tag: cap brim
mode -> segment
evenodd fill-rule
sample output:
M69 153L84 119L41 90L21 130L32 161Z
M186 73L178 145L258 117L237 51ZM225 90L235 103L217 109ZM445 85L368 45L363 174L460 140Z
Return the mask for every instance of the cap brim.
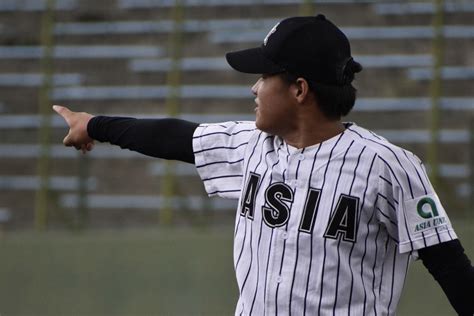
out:
M265 57L261 47L254 48L248 49L232 52L226 54L226 59L230 66L239 72L255 74L272 74L284 71L284 69Z

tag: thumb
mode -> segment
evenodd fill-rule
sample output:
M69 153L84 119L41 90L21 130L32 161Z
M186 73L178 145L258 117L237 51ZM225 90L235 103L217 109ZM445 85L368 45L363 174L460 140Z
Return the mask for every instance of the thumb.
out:
M63 117L68 125L70 125L70 120L73 113L72 111L71 111L66 107L58 105L53 105L53 110Z

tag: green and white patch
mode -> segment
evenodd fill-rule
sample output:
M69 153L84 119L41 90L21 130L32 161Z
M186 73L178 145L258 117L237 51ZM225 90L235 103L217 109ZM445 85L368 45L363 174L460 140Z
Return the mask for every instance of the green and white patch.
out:
M405 205L406 215L410 231L410 234L415 234L447 225L449 224L449 220L443 207L441 204L437 195L432 194L430 195L422 196L414 199L405 201Z

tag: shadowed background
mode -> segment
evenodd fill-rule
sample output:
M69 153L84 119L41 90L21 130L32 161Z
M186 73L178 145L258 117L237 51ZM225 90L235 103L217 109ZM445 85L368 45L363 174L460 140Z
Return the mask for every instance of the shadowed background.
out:
M253 119L253 98L250 88L257 77L236 73L225 63L224 52L258 45L275 23L287 16L322 13L341 27L351 41L353 55L364 67L354 85L360 90L355 108L347 119L375 131L393 142L414 152L425 162L432 181L470 256L474 258L473 191L474 123L474 56L474 2L465 0L408 1L186 0L21 0L0 0L0 255L0 314L5 315L227 315L233 312L237 294L231 256L235 202L208 198L193 166L154 159L101 143L89 154L84 156L60 144L67 131L66 123L50 109L52 104L68 105L72 110L96 114L153 117L175 116L199 122ZM400 315L454 315L441 291L419 262L414 263L400 307Z

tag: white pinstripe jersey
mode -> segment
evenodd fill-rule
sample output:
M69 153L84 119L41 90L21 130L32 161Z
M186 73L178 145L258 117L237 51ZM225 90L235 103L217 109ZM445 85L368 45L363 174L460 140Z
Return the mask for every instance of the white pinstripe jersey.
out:
M417 257L417 249L457 238L420 161L415 155L392 144L381 137L352 123L348 123L344 132L319 144L300 149L289 146L281 138L264 133L256 128L254 122L228 122L219 124L203 124L198 127L193 138L196 165L208 194L240 200L236 215L234 246L234 264L240 293L235 315L394 315L410 262Z

